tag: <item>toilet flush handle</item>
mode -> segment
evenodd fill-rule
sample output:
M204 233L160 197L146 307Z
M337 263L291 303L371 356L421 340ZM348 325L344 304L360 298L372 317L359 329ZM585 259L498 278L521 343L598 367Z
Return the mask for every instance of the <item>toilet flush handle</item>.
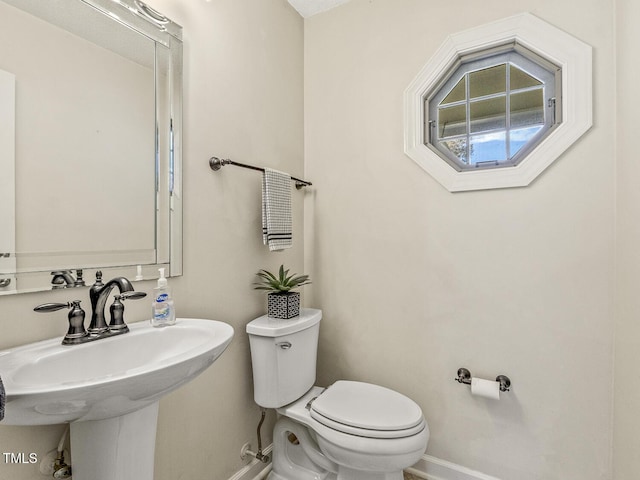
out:
M285 350L291 348L292 344L290 343L291 342L286 341L282 342L276 343L276 346L279 346L280 348Z

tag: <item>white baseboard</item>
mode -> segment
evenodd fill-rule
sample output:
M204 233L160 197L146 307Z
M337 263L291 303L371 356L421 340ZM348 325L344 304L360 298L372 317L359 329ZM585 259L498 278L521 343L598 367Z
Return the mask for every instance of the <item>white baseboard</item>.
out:
M237 472L227 480L263 480L271 470L271 462L267 463L266 464L254 458L250 463ZM273 446L272 444L263 449L263 453L267 455L271 453Z
M428 455L424 455L415 465L407 469L407 472L422 479L429 480L500 480L499 478L481 473L459 465ZM266 464L261 462L254 458L250 463L241 469L228 480L264 480L271 470L271 463ZM271 454L273 446L271 444L262 451L266 454Z
M421 460L412 467L405 470L409 473L426 480L501 480L496 477L491 476L429 455L424 455Z
M270 473L272 469L272 465L270 462L258 475L253 478L253 480L262 480L266 479L269 473Z

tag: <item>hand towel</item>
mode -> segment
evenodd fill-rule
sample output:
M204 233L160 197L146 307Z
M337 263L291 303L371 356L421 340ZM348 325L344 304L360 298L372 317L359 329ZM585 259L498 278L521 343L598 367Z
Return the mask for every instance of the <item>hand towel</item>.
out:
M263 175L262 192L262 207L263 243L269 247L270 251L277 251L292 247L292 224L291 201L291 178L289 174L268 168L266 167Z
M4 386L2 382L2 379L0 377L0 421L4 418L5 406L5 391Z

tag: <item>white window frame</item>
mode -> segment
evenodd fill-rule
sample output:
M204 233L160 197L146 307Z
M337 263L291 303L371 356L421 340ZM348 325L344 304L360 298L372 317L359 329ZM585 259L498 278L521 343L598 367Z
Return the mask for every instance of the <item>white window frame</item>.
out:
M405 128L404 150L406 154L451 192L527 186L592 126L592 47L529 13L524 13L449 36L404 92ZM462 57L480 54L510 43L519 44L561 68L562 72L561 98L562 122L517 165L503 168L465 170L457 171L426 144L424 123L428 115L425 111L425 101L428 94L434 90Z

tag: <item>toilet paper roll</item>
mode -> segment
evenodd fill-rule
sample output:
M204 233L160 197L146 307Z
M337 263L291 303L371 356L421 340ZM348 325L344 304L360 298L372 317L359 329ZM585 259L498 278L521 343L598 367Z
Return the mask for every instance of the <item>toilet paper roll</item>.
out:
M480 396L486 398L498 400L500 399L500 384L496 381L487 380L473 377L471 380L471 391L472 395Z

